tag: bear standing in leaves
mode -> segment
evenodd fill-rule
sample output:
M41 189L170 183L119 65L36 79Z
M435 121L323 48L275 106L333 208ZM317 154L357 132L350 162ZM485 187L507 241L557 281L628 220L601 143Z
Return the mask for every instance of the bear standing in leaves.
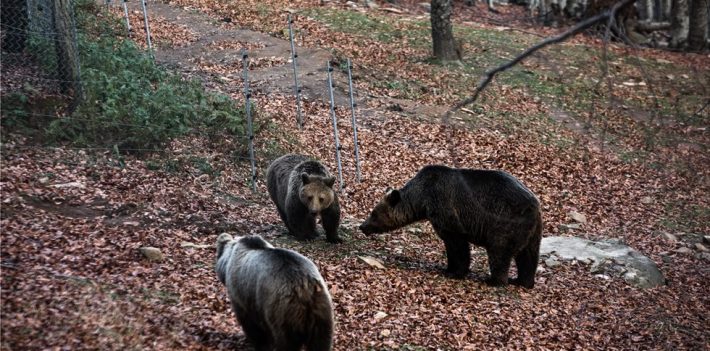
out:
M419 220L429 220L437 234L444 242L448 261L447 274L457 278L463 278L468 274L471 257L470 243L486 248L491 275L487 282L491 286L507 285L511 260L515 259L518 275L511 283L529 288L534 287L534 278L538 264L539 250L542 234L542 222L539 202L533 193L518 180L506 172L493 170L455 169L444 166L426 166L400 190L392 190L378 203L360 229L365 234L380 233L394 230Z
M313 239L317 236L316 227L316 217L320 214L327 241L337 243L342 241L338 236L338 229L340 221L340 209L338 199L333 187L335 180L321 163L302 155L288 154L277 159L270 164L267 171L267 187L271 198L276 205L279 214L291 234L301 240L308 240Z
M310 260L294 251L274 247L259 236L246 236L233 239L231 235L224 233L217 238L217 259L215 268L218 278L226 287L232 308L247 337L257 350L299 350L303 347L309 351L322 351L331 350L334 326L332 301L326 285L315 264Z

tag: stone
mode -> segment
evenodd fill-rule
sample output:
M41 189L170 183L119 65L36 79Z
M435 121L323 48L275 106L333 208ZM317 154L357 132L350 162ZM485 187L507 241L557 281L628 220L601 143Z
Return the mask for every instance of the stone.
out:
M703 236L703 243L708 244L710 244L710 235L707 235Z
M381 269L384 269L385 267L382 263L382 262L377 259L373 257L367 256L358 256L358 258L367 264L373 267Z
M665 240L672 242L677 242L678 240L678 238L674 235L670 233L664 232L662 232L661 235Z
M624 280L633 285L642 288L649 288L665 284L665 279L655 263L647 257L616 239L611 239L600 241L593 241L581 238L556 236L543 238L540 249L540 255L548 258L545 263L552 257L556 260L577 262L587 262L592 264L592 273L623 274Z
M546 266L551 268L560 265L560 262L554 258L553 257L549 257L544 261Z
M690 248L686 247L681 247L677 249L676 248L675 252L681 254L691 254L692 252L692 250Z
M423 8L426 12L430 12L431 10L431 3L427 2L422 2L418 4L420 5L419 6Z
M653 198L649 196L646 196L642 198L641 197L640 202L643 204L652 204L654 202Z
M382 319L387 317L388 315L387 313L380 311L378 311L374 316L375 321L378 321Z
M572 223L568 224L560 224L559 226L560 230L567 231L572 231L581 229L582 225L583 224L577 223Z
M163 256L162 252L158 248L145 246L147 247L142 247L139 249L143 256L147 258L148 260L153 261L161 261L163 260Z
M704 252L705 253L701 253L700 256L703 259L707 261L710 261L710 253Z
M696 250L700 252L709 252L710 250L705 246L701 243L697 243L694 245Z
M365 3L366 7L373 9L375 9L379 8L379 6L375 1L367 0Z
M575 221L582 224L586 224L587 223L587 219L585 215L579 212L575 211L570 211L568 214L569 217Z

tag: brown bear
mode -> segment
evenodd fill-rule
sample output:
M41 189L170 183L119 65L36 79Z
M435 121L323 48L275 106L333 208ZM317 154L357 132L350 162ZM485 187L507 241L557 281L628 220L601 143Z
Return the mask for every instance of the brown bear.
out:
M217 259L215 267L218 278L226 287L232 308L249 341L254 345L256 350L299 350L303 347L310 351L322 351L331 350L333 337L334 325L332 300L325 282L314 263L297 252L285 249L275 248L258 235L233 238L230 234L222 233L217 240Z
M539 201L533 193L518 180L506 172L495 170L458 169L438 165L430 165L423 168L399 190L392 190L378 203L360 229L366 235L391 231L420 220L429 220L437 234L444 242L448 261L447 274L457 278L464 278L469 272L471 243L486 248L491 276L486 282L494 287L507 284L511 261L514 257L519 275L511 283L529 288L533 288L539 253L539 248L542 235L542 221Z
M316 227L316 217L320 215L327 241L334 243L343 242L338 236L338 229L340 221L340 208L337 195L333 189L335 179L321 163L306 156L293 154L287 154L273 161L267 169L267 187L271 198L276 205L279 214L288 229L289 233L298 239L303 240L313 239L317 236Z

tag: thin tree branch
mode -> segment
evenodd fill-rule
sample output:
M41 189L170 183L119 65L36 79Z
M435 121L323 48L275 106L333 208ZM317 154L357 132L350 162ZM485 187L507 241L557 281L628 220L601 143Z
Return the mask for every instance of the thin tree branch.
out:
M637 0L623 0L613 5L614 6L602 13L584 20L568 30L554 37L551 37L527 49L519 55L506 63L486 72L484 77L480 80L472 96L468 97L457 104L444 115L443 121L447 123L451 114L459 109L476 101L479 95L487 86L491 82L495 75L511 68L535 52L549 45L561 42L577 34L601 21L615 16L618 10L636 1Z

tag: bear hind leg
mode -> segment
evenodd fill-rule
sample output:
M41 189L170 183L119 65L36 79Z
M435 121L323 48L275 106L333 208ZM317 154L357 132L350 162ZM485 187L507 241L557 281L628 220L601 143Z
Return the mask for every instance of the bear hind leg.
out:
M342 243L343 241L338 235L338 230L340 222L340 212L339 207L332 207L328 208L321 213L321 217L322 223L326 236L326 241L333 243Z
M466 277L470 270L470 263L471 259L470 248L470 243L464 240L445 239L444 242L446 250L448 265L447 264L446 274L452 277L460 279Z
M515 258L518 274L517 278L511 281L512 284L518 285L527 288L534 288L534 280L538 265L539 255L540 237L535 237L530 240L527 246L522 249Z
M487 249L490 272L490 276L485 282L490 286L504 286L508 284L508 275L512 258L512 255L503 253L496 250Z
M271 350L272 346L269 340L271 339L269 332L263 329L259 326L252 319L248 317L243 313L238 313L237 318L247 338L252 344L257 351L265 350ZM235 312L238 309L234 308Z

